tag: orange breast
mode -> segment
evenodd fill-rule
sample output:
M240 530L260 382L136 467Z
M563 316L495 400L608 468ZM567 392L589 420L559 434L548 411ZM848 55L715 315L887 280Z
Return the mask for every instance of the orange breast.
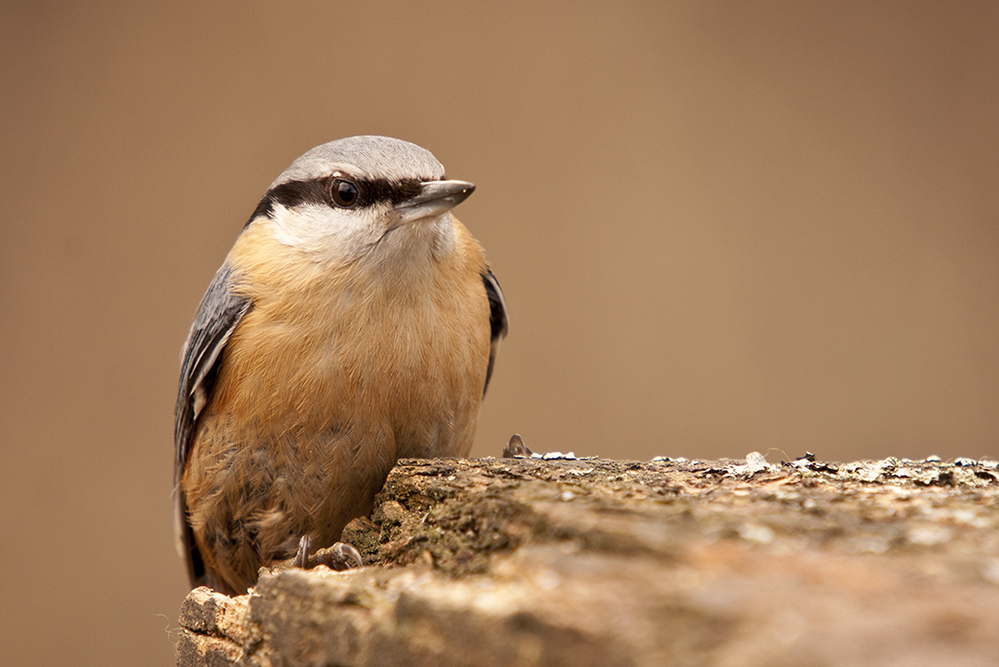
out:
M333 543L348 520L370 511L371 501L392 465L400 457L464 456L471 446L486 375L490 344L489 307L481 275L485 265L481 247L456 220L457 242L453 253L420 269L418 262L397 271L359 265L331 268L273 240L265 225L245 230L228 257L239 276L238 292L252 299L253 306L226 345L212 397L201 414L183 482L192 528L208 566L237 584L271 559L286 557L301 535L309 532L320 546Z

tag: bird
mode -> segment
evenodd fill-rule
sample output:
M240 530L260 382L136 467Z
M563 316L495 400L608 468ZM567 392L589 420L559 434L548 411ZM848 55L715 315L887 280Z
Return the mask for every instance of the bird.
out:
M446 179L444 168L429 150L397 138L367 135L338 139L313 148L294 161L266 190L207 289L184 344L175 415L175 504L178 542L192 586L206 585L228 595L243 594L256 583L258 570L293 557L304 560L299 549L335 544L348 521L371 513L374 498L398 458L467 457L501 340L507 335L509 318L504 294L479 244L451 212L475 190L473 183Z

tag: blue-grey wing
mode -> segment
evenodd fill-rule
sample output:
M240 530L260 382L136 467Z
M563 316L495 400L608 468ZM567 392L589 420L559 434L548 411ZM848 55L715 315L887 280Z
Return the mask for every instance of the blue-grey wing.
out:
M226 262L216 273L202 300L195 320L191 327L181 355L181 371L175 415L175 483L179 483L188 454L195 424L198 414L211 395L221 354L230 337L251 306L250 299L233 293L233 270Z
M487 269L482 275L490 307L490 320L491 338L490 355L487 369L486 384L483 391L484 395L493 371L495 360L502 338L507 336L509 320L508 310L502 290L496 278L491 269Z
M249 299L235 294L233 290L233 272L227 262L217 271L202 301L183 348L181 356L181 373L175 415L175 524L179 550L186 561L191 585L196 586L205 583L205 567L186 516L187 509L181 481L188 456L199 412L210 399L213 390L222 353L230 337L253 304Z

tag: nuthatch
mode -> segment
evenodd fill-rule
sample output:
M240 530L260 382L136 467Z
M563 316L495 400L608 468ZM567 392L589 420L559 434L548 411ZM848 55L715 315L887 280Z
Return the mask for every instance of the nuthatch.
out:
M295 556L300 541L329 547L349 521L372 511L374 497L398 458L468 455L479 411L500 340L508 330L504 297L478 243L450 211L474 191L472 183L444 179L444 168L429 151L408 142L380 136L357 136L320 145L299 158L271 184L209 286L184 345L175 424L175 477L180 544L193 585L207 584L226 594L243 593L256 582L258 568Z

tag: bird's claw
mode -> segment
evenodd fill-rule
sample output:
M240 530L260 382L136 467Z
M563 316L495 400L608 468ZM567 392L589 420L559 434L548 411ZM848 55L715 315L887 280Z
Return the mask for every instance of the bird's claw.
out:
M358 568L363 566L363 560L358 550L352 545L340 542L337 542L331 547L319 550L311 560L315 565L322 564L335 570L345 570L354 567Z
M530 457L533 453L525 444L522 438L519 434L514 434L510 439L503 452L503 458Z
M292 560L290 565L303 569L310 569L318 565L325 565L331 569L340 570L363 567L363 560L359 551L350 544L339 542L330 547L318 550L314 555L309 555L312 541L310 535L303 535L300 540L298 550Z
M304 569L309 569L309 553L311 546L311 537L307 534L301 536L298 549L292 561L292 566Z

